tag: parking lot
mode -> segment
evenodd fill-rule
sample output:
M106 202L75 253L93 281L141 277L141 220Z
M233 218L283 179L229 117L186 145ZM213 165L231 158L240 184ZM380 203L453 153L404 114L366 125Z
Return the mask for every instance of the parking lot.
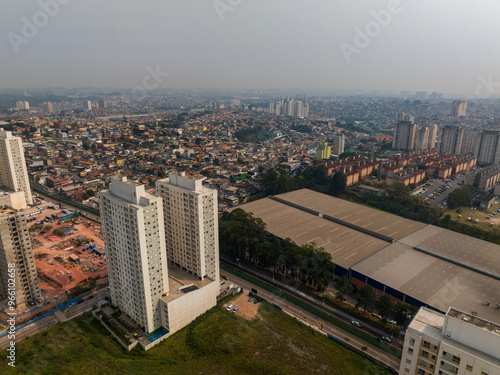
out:
M223 308L234 313L239 316L243 317L247 319L252 319L256 318L258 314L258 310L260 302L255 304L255 299L251 297L244 293L243 293L235 299L228 303L223 305ZM236 312L233 311L237 308Z
M414 194L421 197L424 204L428 206L438 207L442 208L447 206L447 201L449 193L458 187L463 185L465 178L465 174L461 174L456 176L449 179L442 180L436 179L430 179L426 184L422 185L414 191Z

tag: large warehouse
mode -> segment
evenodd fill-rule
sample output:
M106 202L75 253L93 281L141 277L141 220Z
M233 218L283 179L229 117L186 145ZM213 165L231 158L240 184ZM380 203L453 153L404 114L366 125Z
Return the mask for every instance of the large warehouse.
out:
M426 306L445 313L451 307L474 314L496 323L500 323L500 246L431 225L424 224L307 189L303 189L252 202L238 207L265 221L269 232L281 238L289 238L298 244L314 243L332 255L332 261L336 264L335 273L339 275L348 275L352 284L360 288L366 283L374 287L379 294L387 293L396 299L419 307Z

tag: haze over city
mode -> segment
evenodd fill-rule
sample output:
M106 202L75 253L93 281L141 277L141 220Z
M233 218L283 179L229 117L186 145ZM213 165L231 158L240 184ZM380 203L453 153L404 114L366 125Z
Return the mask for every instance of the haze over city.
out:
M158 88L264 88L291 87L308 89L347 90L354 92L365 90L427 90L466 96L473 96L479 77L500 77L500 51L495 47L500 33L497 23L500 5L497 1L482 1L480 8L467 1L379 1L363 2L318 0L313 2L291 0L213 1L202 2L156 1L139 2L55 1L55 6L41 6L52 2L4 2L0 25L2 65L0 88L100 87L129 88L140 85L148 66L170 73Z

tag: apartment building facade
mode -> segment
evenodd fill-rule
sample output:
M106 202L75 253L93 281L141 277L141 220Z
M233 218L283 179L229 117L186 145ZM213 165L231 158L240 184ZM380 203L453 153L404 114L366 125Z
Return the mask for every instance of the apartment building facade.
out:
M474 315L450 308L446 315L426 308L421 308L409 325L406 333L399 374L404 375L500 375L500 325L482 319Z
M165 224L165 237L168 260L202 280L207 277L213 280L219 280L219 265L218 230L214 230L218 227L217 204L217 191L204 187L202 183L206 178L201 176L186 176L184 172L178 174L170 173L168 178L156 182L157 192L163 200Z
M27 205L33 205L33 200L30 187L22 142L21 138L13 136L11 132L0 129L0 186L1 186L13 191L24 191Z
M6 299L9 295L9 286L13 285L8 283L12 277L12 273L15 273L15 280L14 284L15 294L15 299L17 310L23 310L32 305L41 301L41 292L33 255L26 215L23 211L26 206L24 195L20 192L2 192L1 202L3 208L0 208L0 296ZM14 272L10 271L14 268Z
M145 192L145 186L124 178L118 179L112 179L108 190L100 193L100 205L102 229L107 256L107 261L112 303L117 306L150 333L161 327L162 319L159 301L164 293L168 293L168 274L162 199Z

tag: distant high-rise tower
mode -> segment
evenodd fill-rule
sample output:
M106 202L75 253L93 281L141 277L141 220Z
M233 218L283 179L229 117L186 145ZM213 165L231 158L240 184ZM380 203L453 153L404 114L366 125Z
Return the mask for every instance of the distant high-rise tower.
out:
M107 108L108 106L108 104L106 100L104 99L99 99L98 102L98 107L101 108Z
M304 118L308 118L309 116L309 104L308 102L304 102L303 111L303 116Z
M452 111L451 115L454 117L462 117L466 116L466 112L467 104L465 101L455 100L452 104Z
M419 100L426 100L427 96L427 93L424 91L417 91L416 94L416 99Z
M30 186L21 138L13 136L11 132L0 129L0 185L12 191L24 191L25 197L27 204L32 205L33 201Z
M442 128L441 132L439 145L438 152L441 153L449 153L459 155L461 148L463 135L464 131L462 127L449 125Z
M317 149L316 150L316 159L320 160L321 159L329 159L331 155L331 149L330 145L329 147L327 142L322 143L324 144L319 145Z
M479 148L481 140L481 133L474 131L464 131L460 153L462 155L472 154L477 157L479 153Z
M90 100L84 100L83 103L83 110L86 111L91 111L92 109L92 104Z
M478 162L484 164L500 164L500 131L483 131L481 136L481 140L479 148L478 157Z
M42 108L43 112L48 113L52 113L53 111L53 106L51 102L45 102L42 104Z
M402 112L398 114L398 123L394 126L393 141L393 149L404 150L409 151L413 150L415 146L416 128L417 128L414 122L414 116Z
M41 293L30 240L26 215L22 209L26 208L26 202L22 192L2 192L0 214L0 296L6 300L9 296L9 288L13 284L15 296L15 302L18 309L22 310L31 305L41 300ZM15 278L15 281L9 285L9 279ZM15 274L14 278L11 274Z
M274 101L269 101L269 112L270 114L274 114L275 112L275 105Z
M169 261L186 270L202 280L207 277L213 280L219 280L219 261L218 232L212 229L218 227L218 216L217 191L203 186L202 182L206 177L198 177L186 176L184 172L179 174L170 173L168 178L156 182L157 191L163 199L164 207L165 229L166 248Z
M424 150L428 148L427 147L429 139L429 128L425 127L418 127L416 131L415 148L416 151Z
M429 129L429 132L428 143L426 148L428 149L432 149L436 148L437 138L438 133L438 129L437 125L431 125L426 127L430 128Z
M280 115L282 114L281 110L282 111L281 101L277 101L275 104L275 113L276 115Z
M332 154L337 156L343 153L344 152L345 140L345 135L343 134L339 134L338 136L334 136L333 139Z
M301 100L297 100L295 103L294 114L296 116L302 118L304 117L303 112L303 103Z
M29 102L27 101L18 101L16 104L16 108L19 110L29 110L30 108Z
M148 334L161 327L162 319L161 306L159 302L163 294L168 292L169 288L162 199L146 192L144 186L124 178L120 180L112 178L108 191L100 192L100 206L102 229L107 257L108 274L111 290L111 299L113 304L117 306L143 327Z

